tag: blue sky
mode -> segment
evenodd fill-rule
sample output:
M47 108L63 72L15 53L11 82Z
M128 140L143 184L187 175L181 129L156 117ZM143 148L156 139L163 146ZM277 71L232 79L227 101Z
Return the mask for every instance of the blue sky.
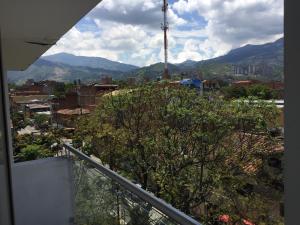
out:
M222 55L235 48L248 44L260 44L273 41L283 36L283 0L169 0L168 17L169 21L169 61L174 64L188 60L202 60ZM160 28L163 16L161 9L163 0L104 0L82 19L54 46L44 55L66 52L77 55L102 57L120 62L143 66L163 61L163 33Z

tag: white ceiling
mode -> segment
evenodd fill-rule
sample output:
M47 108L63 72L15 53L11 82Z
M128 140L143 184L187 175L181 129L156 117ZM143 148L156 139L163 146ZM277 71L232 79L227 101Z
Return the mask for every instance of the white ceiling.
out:
M2 41L2 53L4 68L7 70L24 70L37 59L54 44L86 14L98 4L102 0L0 0L0 25Z

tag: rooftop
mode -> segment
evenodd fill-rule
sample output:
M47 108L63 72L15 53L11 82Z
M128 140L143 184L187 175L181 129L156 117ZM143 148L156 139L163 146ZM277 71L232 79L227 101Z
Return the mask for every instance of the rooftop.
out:
M57 111L58 114L67 115L74 115L89 114L90 112L90 110L89 109L85 109L77 108L75 109L62 109Z
M48 104L38 104L32 103L34 104L27 104L26 107L28 107L30 110L35 109L46 109L50 108L50 105Z
M49 96L47 95L30 95L26 96L11 96L12 101L18 104L27 104L31 103L35 101L36 102L38 101L43 102L47 101L49 98Z
M38 135L40 134L40 130L39 132L35 127L31 126L27 125L29 126L24 127L26 128L20 129L21 130L17 131L18 135L34 134Z

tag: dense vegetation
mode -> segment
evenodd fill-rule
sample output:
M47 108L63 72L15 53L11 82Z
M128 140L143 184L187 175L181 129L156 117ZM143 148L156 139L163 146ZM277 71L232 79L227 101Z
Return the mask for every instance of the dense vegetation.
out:
M279 95L278 91L273 90L267 86L262 84L255 84L257 85L252 85L248 87L238 86L230 86L224 87L221 91L226 98L231 99L235 99L249 97L255 97L259 99L266 100L274 99L278 99Z
M14 156L15 162L29 161L43 158L52 157L57 154L58 151L61 147L61 137L66 136L62 129L55 129L50 126L50 116L41 114L36 114L32 119L25 117L23 113L17 112L16 110L12 110L11 115L13 126L12 132L13 142ZM29 126L37 128L39 132L39 135L35 134L29 134L19 135L18 132L19 131L27 126Z
M255 224L283 224L283 218L272 208L282 202L282 167L277 168L275 172L270 172L267 168L268 156L281 141L272 136L270 130L277 126L278 110L274 105L261 102L251 98L243 102L234 102L222 99L217 96L208 98L199 96L196 92L183 88L174 88L159 86L143 86L115 96L105 96L93 115L79 120L78 129L74 142L79 147L87 154L92 154L99 158L112 169L121 173L179 209L206 224L216 224L221 214L230 215L231 224L241 224L244 219L250 220Z
M23 135L17 135L15 136L13 141L14 147L14 157L16 162L28 161L33 160L50 157L52 157L56 154L58 150L58 146L52 144L56 143L56 144L60 143L60 141L59 136L55 135L55 132L52 133L42 134L38 136L28 135L29 134Z

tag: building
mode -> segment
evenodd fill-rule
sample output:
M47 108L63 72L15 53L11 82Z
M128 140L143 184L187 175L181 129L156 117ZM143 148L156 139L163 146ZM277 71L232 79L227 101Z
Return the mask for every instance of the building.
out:
M35 103L36 104L45 104L49 102L51 97L52 96L44 95L31 95L21 96L15 95L11 95L9 96L12 109L19 111L25 111L25 107L26 105Z
M201 83L203 83L203 90L205 91L216 90L220 89L220 85L218 81L219 80L214 79L212 80L205 80Z
M233 65L232 67L234 76L235 75L256 75L258 72L258 66L253 64L247 64L245 65Z
M202 86L202 83L200 79L194 78L192 79L184 79L180 81L180 85L185 86L191 88L195 88L200 90Z
M240 87L244 87L246 88L255 85L259 84L264 85L268 87L273 90L273 91L277 93L278 97L278 98L283 99L284 97L284 83L280 81L271 81L265 82L257 80L240 80L238 81L234 81L230 84L233 86Z
M90 113L90 110L88 109L80 108L76 108L74 109L61 109L55 112L54 117L57 124L60 124L66 127L74 127L74 121L80 116L85 115Z
M96 101L97 90L94 85L89 85L87 86L80 86L77 90L78 106L83 107L88 107L90 105L95 105Z
M34 116L36 114L40 114L51 115L51 105L49 104L42 104L32 103L30 104L26 104L25 107L25 115L26 115L30 117Z
M248 87L256 84L260 84L263 82L256 80L241 80L237 81L233 81L231 84L232 86L241 87Z
M97 94L105 93L106 92L113 91L118 89L118 85L112 84L96 84L92 87L94 87Z
M59 97L53 98L51 102L53 105L53 109L56 110L64 108L77 108L79 106L78 103L78 96L77 92L72 91L67 93L66 93L64 97Z
M112 77L110 76L104 76L106 77L102 77L101 80L101 84L112 84Z

